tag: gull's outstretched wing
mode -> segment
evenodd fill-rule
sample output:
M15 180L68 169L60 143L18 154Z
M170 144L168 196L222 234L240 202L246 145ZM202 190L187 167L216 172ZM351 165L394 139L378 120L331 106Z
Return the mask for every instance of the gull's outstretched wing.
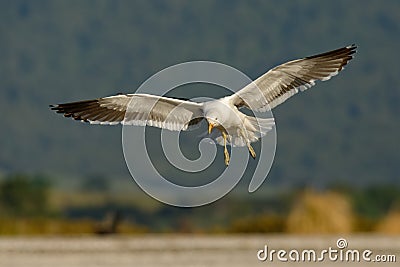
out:
M171 98L145 94L123 94L119 95L84 101L54 105L50 108L58 113L62 113L66 117L71 117L76 120L98 124L111 125L120 123L126 125L138 125L143 126L147 125L172 130L186 130L190 125L195 124L201 120L202 116L202 104L198 103Z
M300 59L288 62L278 66L272 69L230 97L233 104L239 107L245 106L255 111L265 111L274 108L299 91L303 91L313 86L317 80L325 81L338 74L353 56L356 51L356 46L353 45L342 48L321 54Z

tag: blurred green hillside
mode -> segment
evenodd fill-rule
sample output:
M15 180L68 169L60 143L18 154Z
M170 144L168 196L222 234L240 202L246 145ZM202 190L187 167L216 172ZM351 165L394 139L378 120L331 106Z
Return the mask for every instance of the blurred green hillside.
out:
M276 157L267 184L263 186L324 186L334 184L372 185L380 183L399 183L400 171L399 141L400 131L400 72L398 49L400 42L400 5L397 1L232 1L29 1L0 1L0 173L46 173L60 178L65 184L73 181L72 177L82 178L97 172L107 177L128 177L121 147L121 127L91 126L62 118L48 109L49 104L94 98L124 92L134 92L148 77L170 65L192 60L208 60L221 62L237 68L255 79L270 68L285 61L356 43L359 47L356 57L339 76L291 99L273 111L276 117L278 140ZM165 160L161 157L154 160L163 166ZM209 94L211 90L196 93L196 95ZM112 182L119 183L123 179L113 178Z

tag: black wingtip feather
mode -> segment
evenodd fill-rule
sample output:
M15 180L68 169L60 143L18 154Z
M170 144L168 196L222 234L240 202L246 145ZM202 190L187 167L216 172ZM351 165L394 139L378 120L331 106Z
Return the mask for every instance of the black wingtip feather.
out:
M321 57L337 57L346 55L349 56L354 55L352 54L356 53L357 46L354 44L351 45L323 53L310 56L309 56L304 59L312 59Z

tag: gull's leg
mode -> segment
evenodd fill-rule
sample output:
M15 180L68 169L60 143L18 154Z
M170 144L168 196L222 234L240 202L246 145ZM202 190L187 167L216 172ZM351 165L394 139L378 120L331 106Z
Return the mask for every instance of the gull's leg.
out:
M257 158L256 157L256 154L252 146L251 145L249 140L241 128L240 134L241 132L242 137L245 139L249 152L253 159Z
M222 132L222 134L224 141L224 153L225 165L227 166L229 165L230 157L229 153L227 149L227 134L224 132Z

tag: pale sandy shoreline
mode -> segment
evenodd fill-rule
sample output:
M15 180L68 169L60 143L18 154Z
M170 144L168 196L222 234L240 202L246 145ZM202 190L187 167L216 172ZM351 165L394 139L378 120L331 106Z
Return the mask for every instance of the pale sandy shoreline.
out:
M379 263L380 266L396 266L400 260L400 236L364 235L326 235L322 236L282 235L139 235L135 236L111 236L105 237L83 236L59 237L55 236L43 237L0 237L0 266L44 266L146 266L250 266L284 266L288 265L299 266L365 266L366 262L354 262L350 263L325 261L317 263L267 261L262 262L257 259L257 252L266 245L271 249L283 249L287 250L296 249L310 249L321 250L329 247L338 248L336 243L339 238L346 238L348 249L371 250L376 254L388 254L396 256L397 263Z

